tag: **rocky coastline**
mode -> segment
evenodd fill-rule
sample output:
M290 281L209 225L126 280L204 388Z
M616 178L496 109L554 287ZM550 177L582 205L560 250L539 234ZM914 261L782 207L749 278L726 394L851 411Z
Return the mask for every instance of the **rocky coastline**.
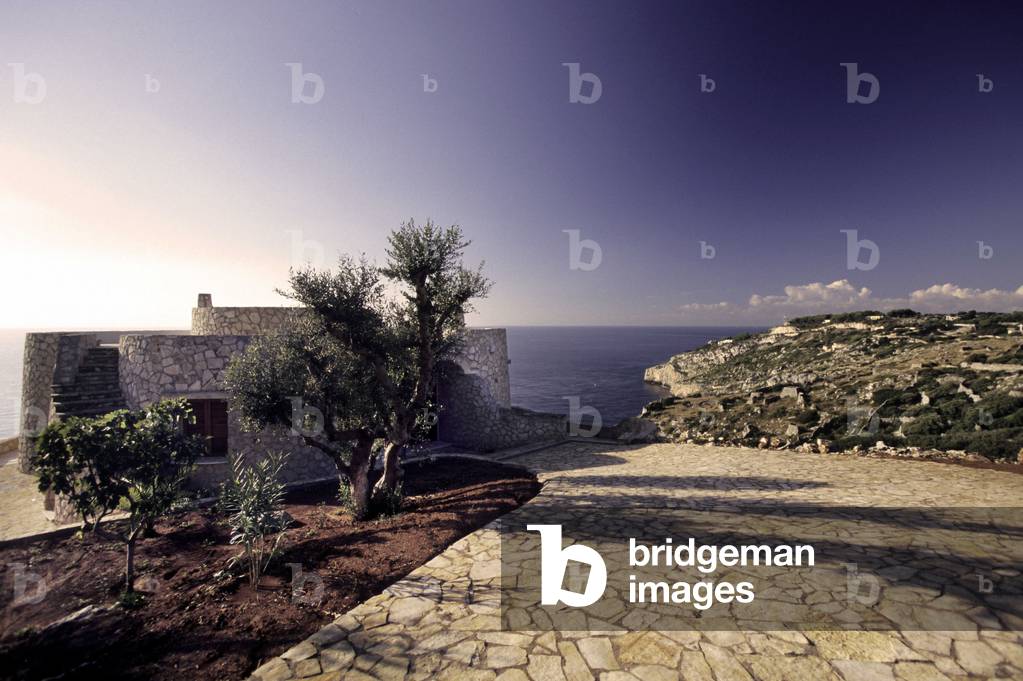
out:
M844 452L861 455L979 463L1023 463L1023 313L1002 314L969 312L952 315L920 314L906 309L887 313L865 312L799 318L760 334L746 334L712 342L646 370L644 380L666 387L672 395L647 405L641 416L655 423L662 440L684 443L719 444L823 453Z

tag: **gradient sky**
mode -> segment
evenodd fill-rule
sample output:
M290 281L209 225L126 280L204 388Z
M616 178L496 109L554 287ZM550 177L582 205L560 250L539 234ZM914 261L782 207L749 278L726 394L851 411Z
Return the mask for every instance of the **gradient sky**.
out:
M1015 3L868 3L840 9L833 3L311 2L38 3L6 0L0 9L0 284L5 291L0 327L186 327L197 292L210 292L219 305L275 305L289 266L322 253L361 252L381 259L386 233L408 217L462 225L496 285L471 324L770 324L792 314L864 307L1019 309L1023 302L1023 10ZM881 247L881 262L873 271L847 270L845 229L855 229ZM847 104L845 61L880 78L881 96L872 104ZM323 78L326 93L317 104L292 104L290 61ZM567 229L599 242L603 259L594 271L571 270ZM568 61L601 79L602 97L592 105L570 103ZM13 62L46 79L46 98L38 104L16 103ZM978 93L978 72L993 80L993 92ZM717 82L714 93L700 92L700 73ZM700 258L700 240L716 248L714 259ZM991 259L978 258L978 240L994 248ZM422 73L437 81L437 92L424 92ZM158 93L146 92L147 73L161 83ZM317 247L294 250L294 235Z

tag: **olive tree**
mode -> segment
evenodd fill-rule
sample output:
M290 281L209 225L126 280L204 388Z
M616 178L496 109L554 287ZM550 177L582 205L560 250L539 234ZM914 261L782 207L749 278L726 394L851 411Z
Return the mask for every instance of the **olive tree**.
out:
M374 358L387 355L376 347L389 341L382 285L375 269L367 261L341 257L336 271L328 273L305 272L292 274L292 282L316 280L324 299L331 301L329 314L312 314L285 332L257 338L231 360L225 375L225 384L246 428L283 426L329 457L336 466L341 483L350 487L354 515L361 520L370 514L370 493L369 476L374 460L373 445L386 431L388 401L383 389L391 379L381 380ZM335 321L342 318L349 322L342 329Z
M388 260L381 273L398 288L400 299L397 310L399 337L406 342L413 358L411 391L394 393L384 456L384 473L380 481L381 488L393 492L401 477L400 460L410 441L417 420L430 406L436 387L438 363L448 357L457 347L460 333L464 327L464 315L473 309L473 300L487 296L492 284L482 273L483 263L473 270L463 265L464 250L472 243L465 238L459 225L439 229L431 220L419 227L411 220L389 235Z
M342 479L348 482L357 517L367 517L370 506L369 474L375 461L374 442L383 441L384 471L377 490L393 494L401 478L400 459L434 397L438 364L458 346L458 335L473 299L486 295L491 285L479 268L472 270L462 266L463 252L469 245L458 226L440 228L429 222L419 227L411 220L390 234L386 265L382 268L342 255L335 269L324 271L311 268L290 272L290 290L280 292L312 312L302 324L286 333L256 339L229 367L226 383L236 407L254 426L284 425L301 434L305 442L332 457Z

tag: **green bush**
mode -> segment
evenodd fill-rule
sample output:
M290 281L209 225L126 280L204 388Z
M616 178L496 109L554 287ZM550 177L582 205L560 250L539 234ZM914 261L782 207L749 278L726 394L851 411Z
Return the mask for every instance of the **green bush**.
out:
M983 455L994 460L1015 461L1018 453L1023 446L1023 428L1003 428L990 430L949 432L941 435L919 435L908 438L909 444L920 447L947 450L962 450Z
M814 425L818 423L820 416L818 411L813 408L802 410L796 417L797 423L805 426Z
M1023 409L1023 397L1015 397L1003 392L992 392L987 395L978 403L978 407L982 407L988 411L993 417L998 418L1006 417L1017 413Z
M231 460L231 478L223 484L220 503L222 510L228 513L232 533L230 543L243 546L242 552L228 561L229 568L241 560L246 561L250 586L257 588L262 576L277 552L289 520L281 507L286 487L279 479L286 457L278 453L271 453L255 465L246 465L243 456L237 455Z
M83 529L90 525L94 530L105 516L118 508L120 501L128 492L120 476L123 459L113 421L119 415L115 412L98 418L71 417L50 423L37 439L32 465L38 476L39 491L52 491L69 502L81 519Z
M403 483L399 483L392 491L385 488L378 488L373 497L374 512L380 516L393 516L400 513L404 498Z
M942 433L946 429L946 425L943 419L938 414L931 412L917 418L903 427L903 431L907 437L918 435L937 435Z
M52 491L67 498L86 525L91 520L94 530L103 517L120 506L128 512L128 522L122 538L126 545L125 593L134 592L134 544L142 530L152 530L156 520L171 510L179 498L181 488L196 461L206 449L201 437L185 433L185 425L193 419L187 400L164 400L139 411L117 411L98 418L72 418L50 424L38 439L33 463L39 474L40 491Z

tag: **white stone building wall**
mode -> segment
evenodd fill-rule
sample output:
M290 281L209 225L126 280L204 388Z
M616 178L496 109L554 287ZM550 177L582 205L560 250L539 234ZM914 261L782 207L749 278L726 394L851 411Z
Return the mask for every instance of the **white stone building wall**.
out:
M21 406L19 416L19 467L24 473L30 470L30 460L34 452L34 437L43 431L48 422L51 408L52 385L58 352L60 333L27 333L25 341Z
M542 413L511 406L510 379L506 329L466 329L457 355L442 367L442 375L438 383L438 396L440 404L438 435L440 440L478 451L493 451L534 442L547 442L565 438L567 433L566 416Z
M260 335L290 328L304 315L309 314L305 308L291 307L197 307L192 309L192 323L191 330L193 335Z
M161 336L125 336L121 337L119 370L122 392L129 408L136 409L162 399L173 398L228 399L223 383L224 372L232 356L243 351L250 341L248 336ZM281 478L289 483L336 477L336 468L333 462L321 452L304 444L301 438L282 429L267 429L256 432L247 432L242 428L237 414L229 410L228 427L228 451L230 455L243 454L250 463L257 461L270 452L279 451L290 453ZM203 458L189 482L191 486L213 491L229 474L229 464L226 458Z
M502 328L470 328L464 330L458 353L453 361L467 374L478 376L487 383L492 397L499 406L511 408L511 401L507 332Z

